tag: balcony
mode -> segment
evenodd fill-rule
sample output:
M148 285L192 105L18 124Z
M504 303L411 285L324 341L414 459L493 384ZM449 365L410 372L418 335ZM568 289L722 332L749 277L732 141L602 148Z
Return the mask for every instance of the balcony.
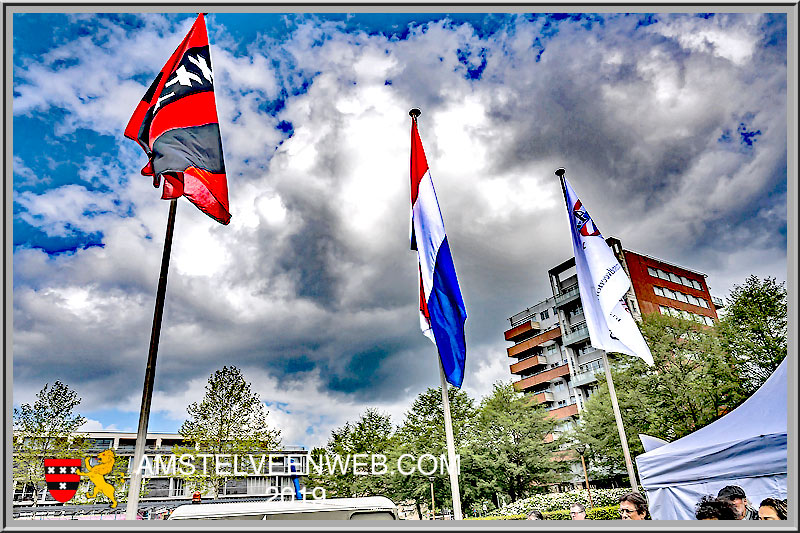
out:
M572 404L559 408L548 410L547 416L552 418L561 419L567 418L571 416L576 416L578 413L577 402Z
M505 331L505 340L510 341L517 341L520 339L528 338L534 335L540 328L539 322L531 320L525 322Z
M554 402L554 396L552 392L544 391L534 395L535 401L539 404L548 404Z
M515 390L520 391L527 390L542 383L548 382L555 378L569 375L569 370L568 365L565 364L533 375L513 383Z
M584 340L589 339L589 334L588 329L585 323L583 323L571 329L568 333L563 336L563 342L565 346L573 345Z
M561 337L561 328L557 326L544 332L538 334L532 338L519 343L507 349L508 356L513 357L519 357L527 353L529 353L535 348L547 341Z
M568 303L577 299L580 297L579 288L577 284L564 290L555 296L555 303L557 307L561 307Z
M592 371L585 372L579 373L572 379L572 387L583 386L592 383L596 382L597 380L595 373Z
M519 374L529 369L542 365L546 365L546 360L544 357L536 355L537 356L529 357L509 366L512 374Z

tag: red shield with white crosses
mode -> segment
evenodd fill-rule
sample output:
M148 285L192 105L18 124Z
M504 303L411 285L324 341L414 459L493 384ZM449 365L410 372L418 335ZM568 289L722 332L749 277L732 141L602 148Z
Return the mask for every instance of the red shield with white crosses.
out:
M82 463L81 459L59 459L52 458L44 460L45 478L48 490L55 500L65 503L71 499L77 491L80 479L78 472Z

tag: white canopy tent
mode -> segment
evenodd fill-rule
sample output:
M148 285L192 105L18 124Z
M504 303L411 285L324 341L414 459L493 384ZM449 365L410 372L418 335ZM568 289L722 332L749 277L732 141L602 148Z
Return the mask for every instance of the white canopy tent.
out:
M660 444L651 438L646 441L648 452L635 457L642 485L646 490L652 517L659 520L694 519L695 506L702 496L709 494L715 495L725 485L737 485L743 488L752 506L757 507L763 498L772 497L787 498L787 371L785 359L775 372L755 393L736 409L714 422L674 442Z

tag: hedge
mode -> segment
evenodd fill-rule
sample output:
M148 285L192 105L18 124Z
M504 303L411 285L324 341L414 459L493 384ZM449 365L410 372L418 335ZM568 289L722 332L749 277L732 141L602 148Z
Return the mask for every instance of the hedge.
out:
M473 517L465 518L465 520L525 520L528 516L524 514L518 514L516 515L509 515L493 516L477 517Z
M587 510L586 517L589 520L615 520L619 519L619 504L608 506L598 507ZM542 513L545 520L570 520L569 509L565 510L559 510L546 512Z
M562 510L568 510L571 505L577 503L584 505L588 510L589 506L589 493L583 489L570 492L541 494L518 500L490 513L495 516L502 516L522 514L526 515L532 511L537 510L543 513ZM616 488L614 489L592 489L591 494L593 507L599 508L618 505L619 497L629 492L631 488Z
M587 519L592 520L615 520L619 519L618 509L620 505L609 506L593 508L587 511ZM516 514L514 515L505 515L478 517L464 518L467 520L527 520L527 514ZM544 520L570 520L569 510L556 510L543 513Z

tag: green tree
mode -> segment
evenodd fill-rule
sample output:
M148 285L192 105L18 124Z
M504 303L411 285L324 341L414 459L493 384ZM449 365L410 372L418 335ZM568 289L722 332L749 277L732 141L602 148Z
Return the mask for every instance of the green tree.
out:
M52 386L46 384L36 395L36 401L32 404L22 404L19 409L14 408L13 415L14 442L13 447L13 473L15 481L33 486L34 506L37 505L42 491L45 487L43 460L47 458L70 458L81 457L77 453L84 449L83 439L72 434L87 421L84 417L73 412L81 401L76 392L56 379Z
M692 321L661 315L646 315L641 328L653 355L654 365L649 367L639 359L625 356L611 363L611 370L631 455L644 453L638 434L643 433L670 441L678 439L712 422L737 406L747 397L742 388L736 361L726 352L717 330L699 325ZM624 462L605 378L598 375L599 388L586 403L581 423L573 434L577 440L588 445L594 477L601 478L624 470Z
M180 454L187 453L195 456L196 471L190 475L182 475L191 489L209 493L216 499L227 478L224 471L231 471L228 467L220 468L221 472L217 473L215 456L219 454L244 454L259 450L275 450L281 445L280 430L271 428L267 422L268 411L256 392L252 391L249 383L245 380L241 370L234 366L224 366L209 377L203 401L190 404L187 409L189 417L182 425L179 432L189 446L185 448L176 448L173 453ZM200 454L213 455L200 460Z
M775 278L760 279L754 275L750 275L742 285L735 285L726 299L726 308L718 326L725 348L741 363L744 381L747 391L753 393L774 371L787 355L787 293L784 283L777 283Z
M413 473L406 475L398 472L393 481L394 493L399 501L414 500L421 517L420 502L430 502L430 481L428 476L418 471L416 461L425 454L430 454L437 458L437 466L441 465L438 461L441 456L447 456L441 388L429 388L417 396L396 434L397 443L389 463L396 466L403 455L408 453L407 460L403 460L402 466L405 471L413 469ZM463 455L464 448L468 443L476 411L473 400L461 389L448 386L448 393L453 429L456 454ZM434 488L435 505L438 510L447 507L452 508L452 500L449 477L446 470L438 468L432 476ZM432 466L431 462L422 462L423 469L429 471Z
M493 391L481 401L475 421L472 443L464 452L471 459L470 470L474 469L477 474L465 490L465 498L468 502L481 500L498 492L507 495L513 502L528 494L535 485L560 481L568 466L558 455L558 443L551 438L557 422L539 405L530 397L517 392L510 383L494 383Z
M346 422L344 426L334 429L325 447L313 450L312 455L321 472L315 473L312 466L309 470L308 485L324 487L328 497L392 496L390 471L392 467L387 461L384 466L380 456L388 457L394 445L393 428L390 415L383 413L373 408L368 408L355 423ZM375 462L374 469L372 462L374 457ZM358 466L354 465L354 461L358 461Z

